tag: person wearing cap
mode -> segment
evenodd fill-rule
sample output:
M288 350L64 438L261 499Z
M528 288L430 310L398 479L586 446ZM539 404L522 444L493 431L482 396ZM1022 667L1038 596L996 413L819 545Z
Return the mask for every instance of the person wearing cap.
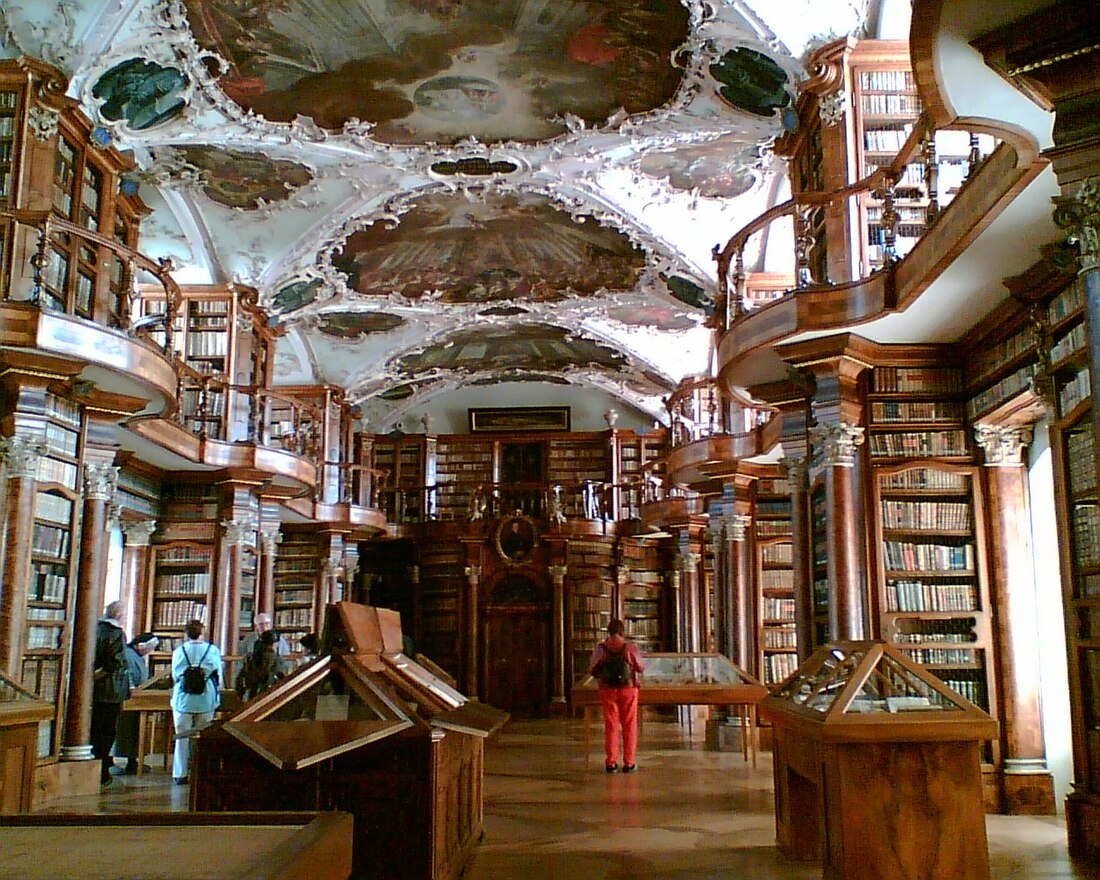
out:
M145 632L136 636L125 646L124 654L131 692L149 680L150 672L146 657L159 646L159 639L154 633ZM118 723L114 752L116 757L125 757L127 761L124 771L127 775L137 774L137 753L139 715L134 712L123 712Z

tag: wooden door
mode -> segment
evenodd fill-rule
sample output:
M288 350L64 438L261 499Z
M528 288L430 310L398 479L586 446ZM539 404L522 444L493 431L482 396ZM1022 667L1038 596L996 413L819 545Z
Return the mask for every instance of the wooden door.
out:
M519 714L544 714L549 696L548 662L549 654L549 616L544 608L508 608L507 610L491 609L486 614L483 670L485 671L485 686L482 690L488 703L500 709Z

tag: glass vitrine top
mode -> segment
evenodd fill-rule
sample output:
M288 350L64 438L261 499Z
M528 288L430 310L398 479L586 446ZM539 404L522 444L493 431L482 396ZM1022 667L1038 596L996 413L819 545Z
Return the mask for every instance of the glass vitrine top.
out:
M961 696L950 690L925 670L908 663L882 643L874 642L834 643L821 648L788 679L772 692L773 697L824 715L836 712L847 714L884 714L897 715L934 712L961 712L973 707Z
M674 687L681 686L758 684L755 680L723 655L714 653L653 653L643 655L643 687L666 686ZM589 674L577 684L582 688L597 688L599 683Z

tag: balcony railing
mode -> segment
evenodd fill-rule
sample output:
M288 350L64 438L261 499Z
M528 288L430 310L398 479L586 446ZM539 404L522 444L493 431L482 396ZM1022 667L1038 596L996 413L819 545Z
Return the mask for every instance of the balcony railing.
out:
M738 436L753 433L770 419L772 410L733 397L723 390L713 376L684 379L669 397L665 405L670 417L671 431L670 437L671 447L676 448L708 437L730 435Z
M745 251L750 240L780 220L790 220L793 226L794 272L789 296L807 288L852 283L896 264L931 230L947 205L955 198L992 151L997 141L989 135L957 130L933 130L926 116L920 117L892 161L869 172L863 179L832 192L805 192L765 212L736 233L723 248L714 247L718 279L718 297L712 322L720 334L754 307L747 290L749 275L745 265ZM876 240L867 244L864 258L853 260L846 277L828 277L827 243L816 239L814 229L822 227L814 219L839 210L843 216L859 218L859 234L870 237L873 231ZM911 196L918 187L921 193L919 200Z
M148 334L155 328L165 334L164 344L152 343L166 354L171 351L171 321L180 301L180 289L171 276L173 266L169 258L156 261L106 235L82 227L51 212L0 209L0 297L5 302L29 302L46 311L57 312L119 330L133 336L150 340ZM155 321L133 319L141 312L134 306L139 282L159 287L169 305L168 315Z

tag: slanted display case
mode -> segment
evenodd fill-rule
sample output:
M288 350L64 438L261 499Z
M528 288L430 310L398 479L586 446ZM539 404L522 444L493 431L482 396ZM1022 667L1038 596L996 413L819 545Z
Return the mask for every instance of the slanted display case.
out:
M353 878L458 878L482 832L483 741L505 723L508 714L467 698L431 669L402 653L401 619L395 611L342 602L329 606L320 656L252 700L225 721L202 731L197 739L192 767L191 809L204 811L342 809L354 814Z
M998 722L885 641L834 642L817 650L797 671L759 704L760 713L773 727L777 847L791 858L822 861L825 880L884 880L902 877L911 880L951 877L955 880L987 880L990 876L981 780L980 753L982 743L997 736Z

